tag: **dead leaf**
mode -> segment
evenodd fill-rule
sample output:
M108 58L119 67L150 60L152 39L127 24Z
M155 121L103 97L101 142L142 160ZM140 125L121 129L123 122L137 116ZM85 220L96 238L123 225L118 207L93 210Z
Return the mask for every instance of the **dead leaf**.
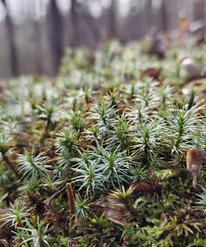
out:
M159 82L159 85L162 85L163 81L163 80L160 75L160 69L156 69L156 68L151 67L149 68L148 68L144 70L140 70L141 78L145 77L146 76L150 77Z
M192 175L193 177L193 187L195 188L197 184L197 180L201 172L202 165L206 160L206 151L199 149L191 149L189 150L188 150L186 159L187 169Z
M90 207L99 208L101 211L105 212L105 216L110 220L114 222L122 225L126 225L127 224L126 220L128 215L128 212L124 205L118 199L111 195L107 196L106 196L103 201L97 204L93 203L88 206Z

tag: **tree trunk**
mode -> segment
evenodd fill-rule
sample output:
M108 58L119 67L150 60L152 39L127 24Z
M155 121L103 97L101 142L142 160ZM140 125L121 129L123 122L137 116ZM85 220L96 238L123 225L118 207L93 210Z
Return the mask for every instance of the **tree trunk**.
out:
M115 15L116 11L116 0L112 0L111 3L110 7L108 11L109 11L109 25L108 36L114 38L112 37L116 37L116 13Z
M63 53L63 20L56 3L56 0L51 0L50 5L50 29L50 41L53 59L54 70L56 74L57 70L58 71L61 60Z
M95 17L92 16L88 9L85 5L81 5L81 16L83 17L83 21L84 21L88 28L88 30L90 30L89 34L91 38L90 39L90 46L94 48L100 39L100 34L99 30L98 21Z
M167 8L166 10L167 1L166 0L162 0L161 10L162 12L162 27L164 32L166 32L168 28L167 17Z
M79 2L78 4L76 0L71 0L71 16L72 32L72 47L76 48L79 44L79 36L78 31L79 23L78 14Z
M6 10L7 14L5 20L5 24L8 36L8 42L10 50L10 55L9 53L10 59L10 64L11 72L12 76L17 76L18 74L18 69L17 54L15 42L14 26L11 19L8 8L6 0L2 0L2 2Z
M200 0L198 1L194 1L194 10L193 8L194 12L194 21L197 20L201 19L204 20L205 14L205 0Z

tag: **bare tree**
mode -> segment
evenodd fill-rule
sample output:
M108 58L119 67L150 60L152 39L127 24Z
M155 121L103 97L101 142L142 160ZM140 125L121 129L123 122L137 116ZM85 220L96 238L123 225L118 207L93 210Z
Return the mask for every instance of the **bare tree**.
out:
M74 47L84 45L86 45L91 48L96 48L96 46L100 38L99 24L97 19L93 16L92 15L89 9L89 1L86 1L82 3L80 3L75 0L71 0L71 12L70 12L72 28L72 46Z
M50 0L49 12L49 16L50 36L50 41L53 58L54 71L57 72L59 67L60 63L63 53L63 20L60 12L57 5L56 0Z
M205 14L205 0L198 0L200 1L195 1L193 2L194 6L193 10L194 12L194 20L198 20L200 19L204 20Z
M10 58L10 62L11 72L12 76L17 76L18 74L18 69L17 54L15 42L15 38L14 29L15 29L10 16L9 11L6 0L1 0L6 10L7 14L6 13L5 24L8 36L8 40L10 51L10 55L9 53Z
M161 10L162 14L162 27L164 32L166 32L168 30L168 26L167 13L167 7L166 9L167 2L166 0L162 0Z
M116 5L117 4L116 0L112 0L111 3L110 7L108 11L109 20L110 24L109 22L110 26L109 24L108 36L111 37L116 37L116 8L117 10Z
M79 5L76 0L71 0L71 16L72 32L72 42L71 42L73 47L74 47L78 46L79 42L79 35L78 31L79 23L78 13Z

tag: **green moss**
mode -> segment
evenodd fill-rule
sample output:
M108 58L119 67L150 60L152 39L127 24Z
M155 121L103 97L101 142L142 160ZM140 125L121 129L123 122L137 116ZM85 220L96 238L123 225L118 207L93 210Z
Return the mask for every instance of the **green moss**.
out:
M69 241L70 246L121 246L126 243L130 246L167 246L205 246L205 191L198 187L192 188L192 176L186 169L185 159L187 150L194 147L206 150L205 131L206 115L203 107L199 107L204 101L204 79L200 80L201 87L185 85L185 81L178 58L179 54L187 55L189 42L186 47L181 46L181 50L175 49L169 50L164 60L160 61L154 56L148 55L141 43L134 42L125 46L114 40L106 43L94 54L84 49L68 49L62 63L59 75L55 78L24 76L5 81L5 94L0 96L1 131L0 136L0 201L2 206L8 209L0 216L12 221L15 226L12 235L0 228L2 238L12 242L11 246L33 246L37 240L41 246L67 246ZM191 46L191 54L200 64L205 58L205 53ZM67 195L65 187L66 183L71 183L74 194L76 209L70 209L72 197ZM158 69L158 76L143 75L142 71L153 66ZM20 202L23 207L23 215L19 218L15 218L14 209ZM197 182L205 188L206 185L204 166ZM70 216L70 211L75 213Z

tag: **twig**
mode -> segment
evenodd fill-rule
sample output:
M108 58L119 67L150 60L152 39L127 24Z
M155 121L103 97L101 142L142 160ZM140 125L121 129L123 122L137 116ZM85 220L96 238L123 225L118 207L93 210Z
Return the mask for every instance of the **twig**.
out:
M47 199L44 201L47 206L48 206L48 205L50 202L51 201L58 196L61 192L65 190L65 185L64 187L55 193Z
M70 208L70 214L69 219L70 223L69 224L69 228L71 228L73 224L73 215L75 211L75 202L73 190L71 184L72 183L67 183L66 186L67 193L69 206Z

